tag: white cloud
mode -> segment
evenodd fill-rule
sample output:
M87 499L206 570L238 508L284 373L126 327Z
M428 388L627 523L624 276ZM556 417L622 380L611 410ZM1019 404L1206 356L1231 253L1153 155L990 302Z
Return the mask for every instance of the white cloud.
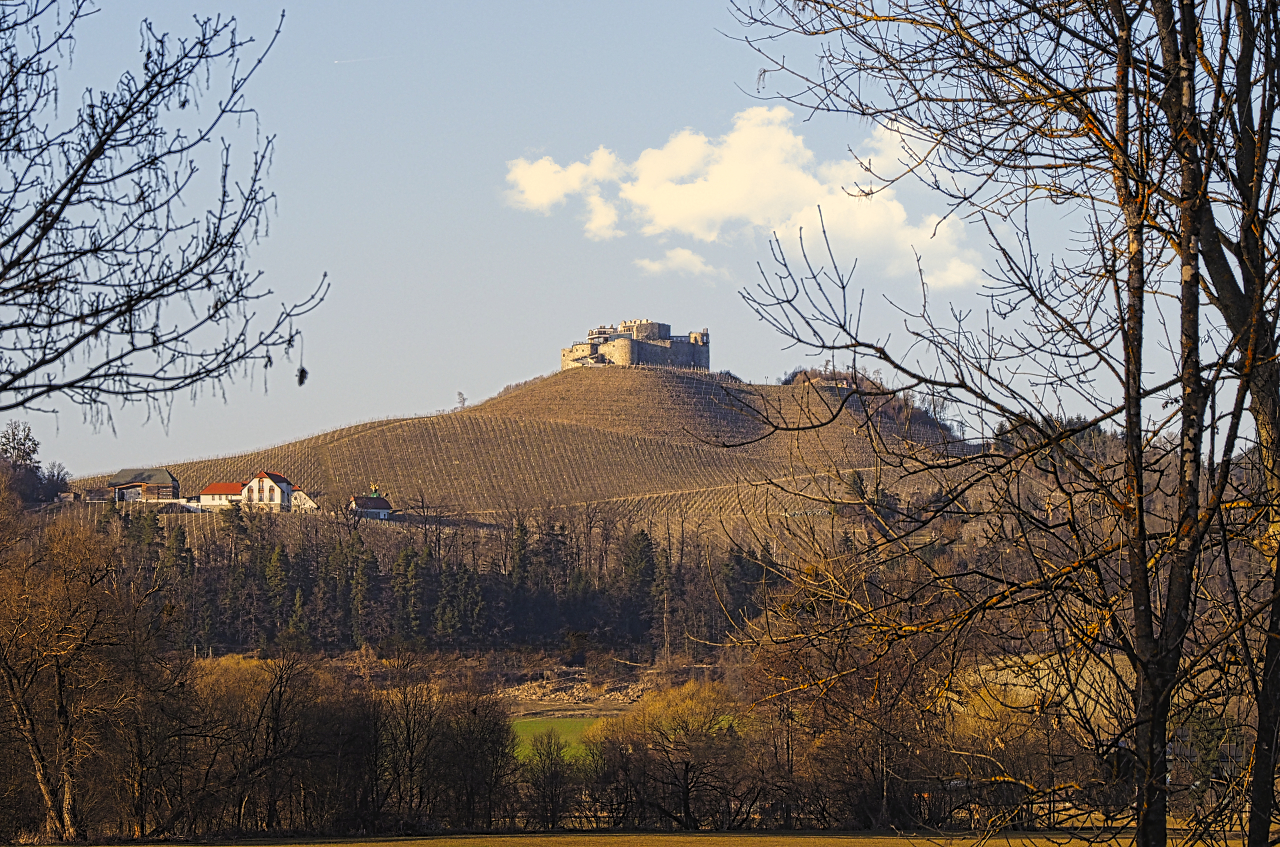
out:
M714 141L687 129L676 135L663 148L644 151L630 170L632 180L620 184L619 197L630 202L647 235L681 233L706 242L719 242L727 229L750 227L772 229L784 224L790 215L823 199L823 185L811 172L813 155L787 125L792 115L784 107L756 107L737 114L732 132Z
M635 260L635 264L648 274L658 274L672 272L684 276L727 276L726 272L712 266L701 256L686 248L680 247L667 250L664 257L656 260L643 258Z
M619 237L624 214L645 237L686 238L708 244L725 244L746 237L776 233L787 243L803 228L811 248L819 234L817 211L821 206L827 231L842 262L858 259L860 268L891 277L915 280L917 252L927 281L934 287L973 285L979 278L977 253L964 245L962 228L951 219L940 224L937 215L913 220L891 189L868 197L849 195L868 175L850 159L819 162L793 128L794 116L785 106L750 108L736 115L731 131L715 139L689 128L673 134L663 147L646 149L629 164L602 145L587 160L562 167L547 156L533 163L521 158L508 162L509 201L518 208L547 213L574 194L585 200L584 234L596 240ZM648 272L716 273L699 255L678 247L659 260L640 259L636 264ZM881 162L899 148L902 138L881 130L868 139L866 148Z
M600 182L619 178L625 171L615 154L602 146L595 151L587 162L577 162L565 167L559 166L548 156L531 163L523 158L508 162L507 181L516 187L508 196L513 205L519 208L549 213L553 207L574 193L596 194Z
M565 201L569 195L582 194L588 206L584 228L587 236L595 240L604 240L624 234L616 227L618 216L617 206L600 196L600 183L620 178L625 169L612 152L600 146L586 162L577 162L562 168L548 156L533 162L521 159L508 162L508 180L515 188L507 194L509 201L518 208L549 214L553 207Z
M616 227L618 212L615 205L605 200L597 194L589 194L587 198L587 220L584 228L587 236L595 240L604 240L620 236L625 234Z

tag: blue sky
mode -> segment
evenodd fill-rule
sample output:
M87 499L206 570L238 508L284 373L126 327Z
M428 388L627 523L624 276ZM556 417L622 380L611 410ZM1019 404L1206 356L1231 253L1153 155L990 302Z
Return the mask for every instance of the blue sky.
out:
M952 221L935 232L937 202L909 189L871 201L850 199L841 190L861 178L848 149L885 160L893 143L851 120L823 115L808 121L797 109L755 97L759 58L734 39L738 25L721 2L491 2L310 2L288 6L282 36L248 92L263 131L277 139L270 185L279 198L269 237L250 256L281 300L299 298L326 273L334 286L326 303L302 324L310 382L298 389L285 368L174 403L166 425L138 408L116 409L112 426L90 427L74 407L55 415L27 414L47 460L61 460L75 475L250 450L372 418L430 413L456 405L458 391L477 402L508 384L557 370L560 350L597 324L642 317L669 323L675 332L710 327L713 365L753 381L771 380L806 361L750 314L737 292L756 281L773 230L791 245L798 226L814 227L820 203L842 258L857 260L873 320L888 328L901 321L882 299L916 300L916 251L934 290L963 298L979 284L981 232ZM257 0L111 2L81 30L68 85L109 85L121 71L137 66L138 21L148 16L162 29L181 34L194 14L235 15L244 31L268 38L281 9ZM800 44L793 55L807 61L813 46Z

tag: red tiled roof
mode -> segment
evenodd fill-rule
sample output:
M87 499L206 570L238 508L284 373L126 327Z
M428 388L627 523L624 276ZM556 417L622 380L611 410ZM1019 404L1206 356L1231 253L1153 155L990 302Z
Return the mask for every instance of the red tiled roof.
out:
M220 482L210 484L200 492L200 496L209 495L227 495L231 494L238 495L242 493L244 483L237 483Z

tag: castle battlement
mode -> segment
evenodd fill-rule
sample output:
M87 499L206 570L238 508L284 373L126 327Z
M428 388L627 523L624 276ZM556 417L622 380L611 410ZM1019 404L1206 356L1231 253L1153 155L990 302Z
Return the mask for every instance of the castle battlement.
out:
M642 319L622 321L617 325L600 326L588 331L586 341L580 341L562 350L562 370L578 367L613 365L645 365L710 370L709 357L709 332L706 328L673 339L670 325Z

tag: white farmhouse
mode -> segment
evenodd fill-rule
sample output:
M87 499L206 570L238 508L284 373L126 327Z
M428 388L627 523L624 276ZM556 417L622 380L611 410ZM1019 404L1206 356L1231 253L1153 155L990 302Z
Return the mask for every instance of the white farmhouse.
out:
M389 502L377 493L375 488L373 496L352 496L348 508L355 517L384 521L389 520L393 510Z
M292 497L295 487L288 479L281 474L265 471L261 471L242 485L241 508L253 508L274 511L291 511Z
M202 510L220 510L240 501L243 495L244 483L240 482L216 482L207 486L198 494L198 504Z

